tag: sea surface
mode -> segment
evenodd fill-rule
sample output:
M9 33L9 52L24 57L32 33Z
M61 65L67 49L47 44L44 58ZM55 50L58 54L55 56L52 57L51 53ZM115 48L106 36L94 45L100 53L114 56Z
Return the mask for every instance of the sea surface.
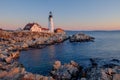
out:
M93 42L88 42L78 43L80 42L70 43L69 41L65 41L64 43L57 44L48 46L42 49L31 49L27 51L22 51L20 55L19 62L23 64L26 70L29 72L45 75L49 75L49 73L51 70L54 63L54 61L59 60L63 63L61 64L68 63L72 60L73 60L82 65L83 66L88 66L89 64L89 59L92 58L106 59L120 59L120 31L67 31L67 34L70 35L81 32L89 35L95 37L95 41Z

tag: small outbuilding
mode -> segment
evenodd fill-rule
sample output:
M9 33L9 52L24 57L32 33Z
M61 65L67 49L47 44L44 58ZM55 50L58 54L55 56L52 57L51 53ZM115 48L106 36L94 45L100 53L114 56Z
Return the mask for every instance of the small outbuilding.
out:
M57 33L64 33L65 31L64 30L60 28L56 28L54 32Z

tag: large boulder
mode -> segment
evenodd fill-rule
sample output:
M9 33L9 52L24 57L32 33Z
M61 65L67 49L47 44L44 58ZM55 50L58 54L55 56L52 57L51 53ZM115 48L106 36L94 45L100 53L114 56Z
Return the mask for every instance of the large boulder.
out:
M13 58L10 56L5 58L6 63L12 63L13 62Z
M13 59L18 58L20 56L20 52L18 51L14 52L13 51L10 55Z
M5 76L9 73L7 71L3 71L1 72L0 73L0 79L3 79L1 78L7 77Z
M59 69L61 66L61 62L59 61L55 61L54 66L53 64L54 69Z
M73 42L81 42L94 41L95 38L85 34L81 33L76 33L78 34L75 34L71 36L70 35L70 40L68 41Z
M120 74L114 74L113 76L113 80L120 80Z
M51 72L51 76L56 80L77 80L78 79L79 71L80 71L77 63L73 61L70 62L72 63L61 65L61 62L59 61L55 61L55 64L53 66L53 70Z

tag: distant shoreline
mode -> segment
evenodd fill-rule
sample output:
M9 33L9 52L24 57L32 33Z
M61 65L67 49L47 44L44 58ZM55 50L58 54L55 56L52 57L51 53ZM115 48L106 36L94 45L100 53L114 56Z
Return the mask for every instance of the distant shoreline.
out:
M106 32L115 31L119 32L120 30L64 30L67 31L84 31L82 32L86 31L90 31L101 32Z

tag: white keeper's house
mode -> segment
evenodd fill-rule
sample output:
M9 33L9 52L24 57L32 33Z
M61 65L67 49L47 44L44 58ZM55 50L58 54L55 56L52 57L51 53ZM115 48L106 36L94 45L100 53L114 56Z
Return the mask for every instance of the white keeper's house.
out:
M47 28L43 28L37 23L29 23L22 29L24 30L28 30L34 32L49 32L49 29Z

